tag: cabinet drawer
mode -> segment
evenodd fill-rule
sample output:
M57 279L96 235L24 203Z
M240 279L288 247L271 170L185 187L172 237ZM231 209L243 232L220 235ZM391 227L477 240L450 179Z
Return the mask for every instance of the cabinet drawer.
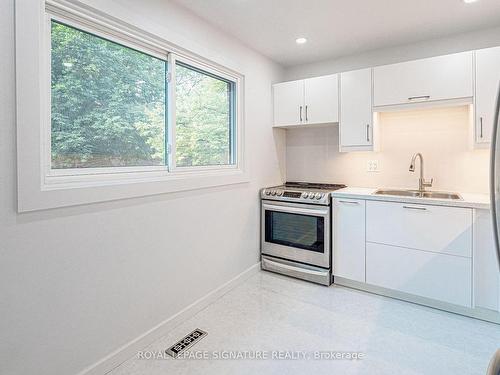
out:
M454 255L472 257L472 209L415 204L374 201L367 201L366 208L366 237L368 242L372 242Z
M367 243L366 254L366 281L370 284L390 289L467 307L471 307L471 259L462 257L453 256L373 243Z

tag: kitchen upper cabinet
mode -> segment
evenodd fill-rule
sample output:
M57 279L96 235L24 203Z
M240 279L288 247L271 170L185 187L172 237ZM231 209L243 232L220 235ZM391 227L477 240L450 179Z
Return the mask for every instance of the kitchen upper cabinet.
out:
M465 52L383 66L374 68L374 107L447 100L454 99L473 99L473 52Z
M475 139L476 143L490 143L494 119L495 105L500 77L500 47L495 47L476 51L476 99L475 104L476 110L475 123L476 121L475 132Z
M340 120L339 124L340 138L340 145L341 149L346 147L357 146L373 146L373 140L372 87L372 69L365 69L341 73L340 78Z
M361 282L365 282L365 201L352 199L338 198L334 200L333 240L334 245L333 264L333 275Z
M339 118L338 107L339 95L338 80L338 76L336 73L335 75L331 75L313 78L304 80L304 119L307 124L317 124L338 122Z
M304 118L303 114L304 108L304 80L295 81L280 83L273 85L274 113L274 126L283 126L298 125L302 124Z
M281 83L273 85L274 113L274 126L281 127L316 124L321 124L338 122L338 75L331 75L302 80Z

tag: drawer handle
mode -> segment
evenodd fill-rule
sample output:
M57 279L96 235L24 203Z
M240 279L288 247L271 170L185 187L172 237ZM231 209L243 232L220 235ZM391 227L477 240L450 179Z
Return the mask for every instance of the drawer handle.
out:
M360 202L352 201L339 200L338 202L341 203L349 204L358 205L359 203Z
M424 207L407 206L403 206L403 208L407 209L418 210L425 211L428 209Z
M410 101L422 99L424 100L428 100L430 99L430 95L425 95L421 96L417 96L409 97L408 100Z

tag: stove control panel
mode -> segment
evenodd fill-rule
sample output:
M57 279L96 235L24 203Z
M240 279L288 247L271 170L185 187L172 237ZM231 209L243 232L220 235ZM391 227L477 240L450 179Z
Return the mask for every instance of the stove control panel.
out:
M263 199L267 199L307 203L322 204L329 204L329 194L325 192L305 191L290 191L281 189L271 188L266 188L261 191L261 196Z

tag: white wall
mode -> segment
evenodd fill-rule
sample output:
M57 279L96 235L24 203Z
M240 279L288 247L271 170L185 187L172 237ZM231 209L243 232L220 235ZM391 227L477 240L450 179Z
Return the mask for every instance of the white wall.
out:
M177 6L165 0L132 1L88 1L119 17L160 34L167 39L237 70L246 75L246 131L252 147L246 152L250 162L251 183L203 190L156 196L23 214L16 214L16 172L14 28L14 0L3 0L0 4L0 43L2 50L0 67L0 374L75 374L153 327L256 263L259 255L259 217L258 188L282 182L283 160L279 160L284 142L283 133L271 129L271 83L282 79L281 68Z
M432 40L406 45L369 51L359 54L344 57L336 59L295 66L286 69L285 76L285 80L291 80L317 76L393 63L435 56L464 51L485 48L500 45L500 27L496 27Z
M384 113L380 114L379 138L380 146L379 152L360 152L338 153L338 125L321 128L301 129L290 129L287 133L287 180L312 181L342 183L351 186L381 188L387 187L418 188L419 166L418 161L415 174L408 171L411 158L415 152L421 152L424 157L426 179L434 178L433 189L440 190L479 193L488 193L489 149L472 150L470 146L470 123L468 106L455 107ZM380 172L367 172L367 164L368 160L378 160Z

